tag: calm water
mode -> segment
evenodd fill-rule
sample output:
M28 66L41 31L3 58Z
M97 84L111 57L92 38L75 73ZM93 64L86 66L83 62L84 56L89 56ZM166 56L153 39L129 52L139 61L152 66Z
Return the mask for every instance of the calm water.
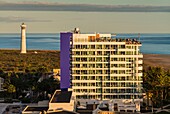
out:
M170 34L141 34L139 39L138 36L138 34L117 34L116 38L136 38L136 39L141 41L142 43L141 52L145 54L147 53L154 54L170 54ZM57 33L55 34L27 34L27 47L28 49L52 50L59 50L60 48L60 41L59 34ZM20 34L0 34L0 49L19 49L20 47Z

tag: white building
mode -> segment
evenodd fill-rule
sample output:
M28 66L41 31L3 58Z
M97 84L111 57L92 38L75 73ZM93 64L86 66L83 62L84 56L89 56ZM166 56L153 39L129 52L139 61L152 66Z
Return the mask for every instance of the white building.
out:
M26 25L23 23L22 22L21 29L21 46L20 47L21 53L26 53L26 49L27 51L26 46Z
M143 61L142 60L143 56L140 52L140 46L142 46L140 42L134 39L119 39L113 38L116 36L111 36L111 34L80 34L78 31L71 34L69 33L61 33L61 36L63 36L63 43L67 38L67 34L71 35L70 40L70 66L71 86L76 95L76 99L97 100L116 100L116 102L120 101L120 104L124 100L132 100L132 101L140 104L141 103L136 101L142 101L142 91L141 93L143 79L142 78L142 65ZM62 82L62 71L64 74L64 68L61 67L61 84ZM64 62L60 64L65 64ZM64 49L63 47L61 51ZM62 46L62 41L61 43Z
M53 95L50 101L45 101L47 100L41 101L39 101L38 104L35 104L27 106L22 112L22 114L53 114L57 113L68 114L66 113L73 114L77 114L75 111L74 113L75 109L75 97L73 92L70 89L67 91L56 90Z

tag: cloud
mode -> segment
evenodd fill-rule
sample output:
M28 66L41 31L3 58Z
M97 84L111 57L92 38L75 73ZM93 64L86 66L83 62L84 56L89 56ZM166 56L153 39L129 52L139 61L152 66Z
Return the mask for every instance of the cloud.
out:
M49 22L52 20L40 20L29 18L17 17L11 16L9 17L0 17L0 22L12 22L10 23L17 22Z
M56 3L46 2L27 2L11 3L3 2L1 3L0 4L0 10L9 11L70 11L87 12L170 12L170 6L152 6L128 5L101 5L83 4L68 4L60 3L54 2Z

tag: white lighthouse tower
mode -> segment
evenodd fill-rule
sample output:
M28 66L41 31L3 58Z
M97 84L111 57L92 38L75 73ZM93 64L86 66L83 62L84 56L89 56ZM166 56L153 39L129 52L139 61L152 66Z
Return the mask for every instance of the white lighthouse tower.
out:
M23 23L22 22L21 29L21 46L20 47L21 53L26 53L26 25Z

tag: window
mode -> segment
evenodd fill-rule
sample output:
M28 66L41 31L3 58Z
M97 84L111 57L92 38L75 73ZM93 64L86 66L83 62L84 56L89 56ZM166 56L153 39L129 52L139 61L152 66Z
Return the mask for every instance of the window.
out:
M82 57L81 60L83 62L87 62L87 58L86 57Z
M83 51L82 50L81 55L88 55L87 52L88 51Z
M104 55L110 55L110 51L106 51L105 50Z
M89 51L89 55L95 55L95 51Z
M87 76L81 76L81 80L87 80ZM86 84L87 84L87 83L86 82Z
M119 72L116 70L111 70L111 74L117 74Z
M120 58L120 61L125 61L125 58Z
M119 74L125 74L125 70L119 70Z
M89 60L91 62L95 62L95 57L90 57Z
M125 51L120 51L120 53L119 51L120 55L125 55Z
M96 68L102 68L102 64L100 63L101 64L96 64Z
M96 45L96 49L102 49L102 45Z
M87 64L83 64L82 66L83 68L87 68Z
M96 62L102 62L102 57L97 57L96 60Z
M89 68L95 68L95 64L89 64Z
M80 55L80 51L76 51L75 53L76 55Z
M80 45L76 45L74 46L76 49L80 49Z
M95 70L89 70L89 74L95 74Z
M106 45L105 44L104 49L110 49L110 45Z
M125 82L122 82L121 85L121 87L125 87ZM124 93L124 92L123 91L123 93Z
M131 49L131 46L126 46L126 48Z
M75 68L80 68L80 64L75 64Z
M126 51L126 55L133 55L133 52L131 51Z
M87 74L87 70L81 70L81 74Z
M102 51L97 51L97 55L102 55Z
M109 66L109 64L104 64L104 68L108 68Z
M74 79L76 80L80 80L80 76L75 76Z
M80 74L80 70L76 70L76 72L75 70L76 74Z
M90 47L91 49L95 49L95 45L91 45Z
M125 49L125 45L120 45L119 48L121 49Z
M111 49L117 49L118 46L116 45L111 45Z
M102 74L102 70L96 70L96 74Z
M81 48L83 49L87 49L87 45L82 45Z
M76 58L76 61L80 61L80 58Z
M126 64L119 64L119 67L123 67L124 69L125 65Z
M118 67L118 64L111 64L111 67Z
M125 81L125 77L121 77L121 80L124 81ZM125 87L125 86L124 85L124 87Z

